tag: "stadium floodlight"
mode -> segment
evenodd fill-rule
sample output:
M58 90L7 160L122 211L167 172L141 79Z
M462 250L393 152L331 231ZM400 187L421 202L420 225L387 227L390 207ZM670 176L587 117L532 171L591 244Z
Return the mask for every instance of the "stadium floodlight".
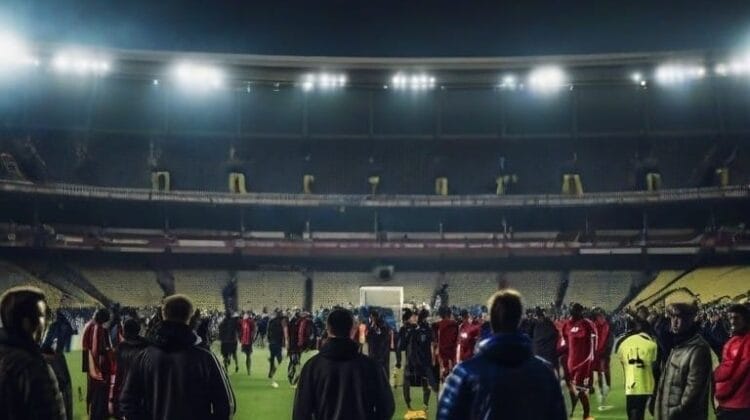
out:
M500 89L512 90L516 90L518 87L518 82L516 76L512 74L506 74L502 79L500 84L499 85Z
M310 91L314 89L328 90L332 89L345 87L347 83L347 77L343 74L320 73L314 74L310 73L303 76L301 86L304 91Z
M9 33L0 33L0 72L15 68L26 66L39 66L39 60L31 54L29 48L25 42L14 35Z
M543 66L534 69L529 73L528 80L528 84L532 90L544 93L557 91L560 88L566 85L566 76L564 72L560 67L554 66Z
M722 76L726 76L728 73L728 68L726 64L724 63L719 63L715 66L714 70L717 75Z
M52 63L54 70L61 73L68 74L73 74L81 76L86 76L90 75L101 76L106 74L110 71L111 67L109 62L106 58L100 57L94 54L81 51L64 51L56 54L53 59Z
M197 89L220 88L224 82L225 75L219 68L212 65L184 62L176 65L173 70L173 74L177 82L184 87Z
M676 84L683 83L688 81L702 78L706 76L706 71L705 67L697 65L664 64L658 67L655 72L655 79L662 84Z
M640 83L643 79L643 77L641 73L639 72L635 72L631 74L631 80L636 83L640 84Z
M399 72L391 78L392 86L397 90L413 90L411 91L429 90L434 89L436 85L436 77L423 73L406 74Z

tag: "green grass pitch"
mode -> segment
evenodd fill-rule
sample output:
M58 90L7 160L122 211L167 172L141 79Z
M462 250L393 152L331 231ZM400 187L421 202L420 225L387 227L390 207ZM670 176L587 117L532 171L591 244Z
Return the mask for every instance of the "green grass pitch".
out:
M244 354L239 353L240 373L234 373L234 363L230 367L230 378L237 401L237 412L234 419L247 420L274 420L291 418L294 390L289 384L286 378L287 359L285 359L275 378L280 385L278 389L271 388L268 378L268 349L255 348L252 358L252 369L250 377L244 373ZM609 410L600 412L594 407L591 414L597 419L626 419L621 365L613 360L612 367L612 388L607 404L613 407ZM81 372L81 357L79 351L68 353L67 358L73 383L75 420L83 420L87 418L83 401L79 400L78 391L79 386L85 399L85 374ZM402 419L406 411L401 387L395 390L396 410L394 419ZM415 408L421 405L422 393L420 388L414 388L411 393ZM436 402L436 395L431 395L429 418L435 418ZM579 405L573 418L582 419ZM529 395L528 404L534 404L534 397ZM596 406L596 397L592 395L592 405ZM310 352L303 357L303 363L309 358ZM647 414L647 419L653 418Z

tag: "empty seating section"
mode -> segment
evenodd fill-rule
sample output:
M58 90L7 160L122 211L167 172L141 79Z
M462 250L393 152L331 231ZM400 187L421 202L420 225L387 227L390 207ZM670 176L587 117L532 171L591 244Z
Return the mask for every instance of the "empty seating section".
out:
M270 311L276 308L287 308L302 307L304 303L304 290L305 277L295 271L239 271L237 274L238 304L241 309L260 312L264 306Z
M683 271L673 270L661 270L652 281L643 288L640 291L631 301L628 305L629 306L650 305L657 294L663 294L662 289L666 287L671 282L683 273Z
M623 271L572 271L570 275L569 283L565 299L565 302L570 303L577 302L587 306L593 307L597 306L607 310L612 310L616 309L628 294L634 281L641 275L639 272Z
M328 307L336 305L340 305L344 306L351 302L355 306L359 305L359 288L363 286L394 286L396 285L378 279L373 273L367 272L315 272L313 275L313 305L316 309L321 306Z
M61 304L68 305L69 301L60 290L34 277L28 273L11 264L0 260L0 293L11 287L22 286L32 286L37 287L44 291L48 303L52 309L59 307Z
M163 297L163 292L156 280L154 272L145 270L82 268L81 272L86 279L103 294L123 306L140 307L158 305Z
M505 286L516 289L522 294L525 307L530 308L538 306L545 307L555 302L560 285L561 272L552 271L520 271L516 272L509 272L504 275Z
M711 302L726 298L741 300L747 298L750 293L750 268L742 266L728 266L724 267L701 268L691 271L670 285L669 282L677 277L680 272L668 272L664 277L660 275L654 283L658 280L659 284L651 286L643 291L633 300L633 304L643 301L647 305L668 303L674 301L696 298L703 302ZM669 283L669 287L664 288Z
M211 270L176 270L172 272L174 279L174 284L176 293L188 295L193 301L196 308L203 310L223 310L224 306L222 295L222 289L228 283L230 276L229 271Z

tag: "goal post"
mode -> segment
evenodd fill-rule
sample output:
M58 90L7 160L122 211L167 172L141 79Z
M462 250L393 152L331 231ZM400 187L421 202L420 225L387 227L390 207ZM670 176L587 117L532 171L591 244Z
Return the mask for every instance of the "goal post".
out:
M401 309L403 305L403 298L404 296L403 287L391 286L365 286L360 288L360 306L377 307L392 309L397 326L401 321Z

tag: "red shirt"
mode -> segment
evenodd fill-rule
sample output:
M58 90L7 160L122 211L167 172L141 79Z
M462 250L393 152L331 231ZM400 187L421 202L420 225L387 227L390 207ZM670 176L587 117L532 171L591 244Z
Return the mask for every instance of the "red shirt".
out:
M241 344L247 346L252 344L253 337L255 329L255 321L251 318L241 320Z
M597 338L596 328L592 321L584 318L577 320L569 320L563 328L565 341L564 346L568 352L568 369L572 371L584 365L588 362L593 362L594 358L594 351L596 347L596 336Z
M480 324L464 322L460 325L458 339L458 343L460 346L459 362L469 359L473 356L475 346L480 334Z
M456 356L456 348L458 343L459 327L457 321L450 319L443 319L433 324L434 339L438 346L438 353L441 358L452 359Z
M609 338L610 330L610 326L606 319L597 320L594 323L596 330L597 335L597 339L596 356L600 358L601 357L606 355L604 354L607 350L607 343Z
M715 397L720 408L733 409L745 409L750 408L750 332L740 336L733 336L725 345L722 352L722 361L714 372L715 390Z

